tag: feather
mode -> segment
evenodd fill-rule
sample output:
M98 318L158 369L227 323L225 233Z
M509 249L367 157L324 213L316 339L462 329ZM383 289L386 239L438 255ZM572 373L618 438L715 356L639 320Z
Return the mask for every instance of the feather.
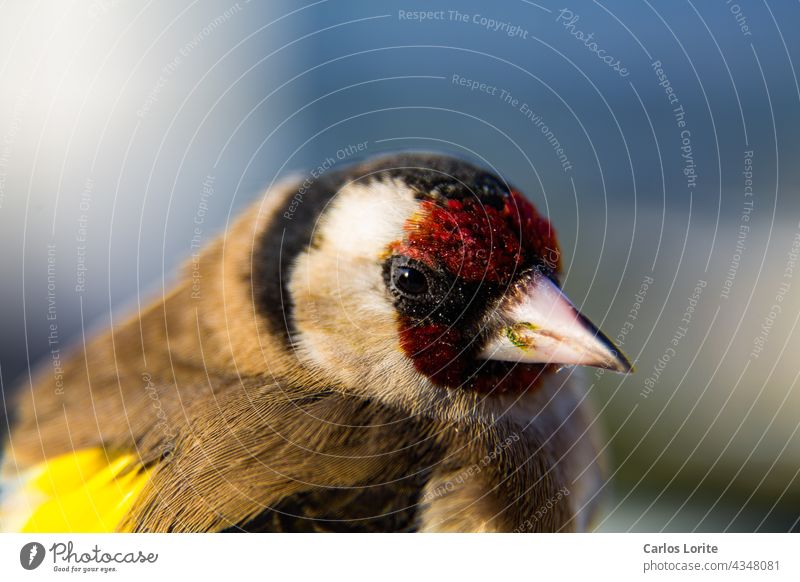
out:
M119 454L109 458L103 448L92 448L64 454L45 461L29 469L15 479L16 483L3 483L4 495L0 504L0 531L68 533L116 531L147 483L149 472L140 466L134 454Z

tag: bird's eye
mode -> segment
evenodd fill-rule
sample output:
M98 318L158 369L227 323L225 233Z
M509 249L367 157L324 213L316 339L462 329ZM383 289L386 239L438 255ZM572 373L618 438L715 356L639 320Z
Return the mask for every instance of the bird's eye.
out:
M395 266L393 269L393 282L395 287L404 294L411 295L421 295L426 293L428 289L428 282L426 276L420 271L412 267L406 266Z

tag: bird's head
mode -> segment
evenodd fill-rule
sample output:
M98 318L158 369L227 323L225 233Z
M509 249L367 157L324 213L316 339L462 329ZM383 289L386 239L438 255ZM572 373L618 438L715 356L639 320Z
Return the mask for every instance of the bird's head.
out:
M632 367L626 358L564 295L559 287L560 253L553 227L522 194L492 173L455 158L432 155L400 155L362 164L315 183L293 198L294 214L283 214L283 228L272 228L270 245L282 249L280 305L290 344L302 365L364 395L391 401L422 399L430 402L432 394L466 395L519 394L534 389L546 374L563 365L595 366L626 373Z

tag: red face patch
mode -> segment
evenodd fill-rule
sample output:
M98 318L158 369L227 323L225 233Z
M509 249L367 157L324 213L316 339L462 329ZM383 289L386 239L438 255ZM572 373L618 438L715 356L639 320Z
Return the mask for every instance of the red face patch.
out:
M543 262L549 270L556 271L560 268L560 255L554 231L548 220L540 216L532 204L513 190L501 209L484 204L475 198L448 200L443 207L432 201L422 201L420 211L406 223L407 238L390 245L392 254L401 254L420 261L434 268L443 267L454 275L468 282L488 281L494 283L506 284L521 270L530 266L535 261Z
M465 339L458 328L432 323L425 325L405 327L400 332L401 347L412 360L416 369L438 385L471 390L479 394L521 393L536 387L545 370L557 368L553 365L531 364L505 365L501 362L475 362L464 349Z
M560 254L554 231L548 221L519 193L512 191L501 208L481 203L477 198L451 199L441 205L432 201L423 201L419 211L405 224L406 238L390 245L388 252L417 260L434 269L444 269L462 280L472 283L492 283L502 288L507 287L520 272L537 265L556 273L560 268ZM536 384L545 367L532 365L520 365L510 368L500 363L475 361L469 348L471 338L465 337L456 321L452 326L425 321L417 322L401 317L400 343L403 350L412 360L417 370L439 385L468 388L480 392L524 391Z

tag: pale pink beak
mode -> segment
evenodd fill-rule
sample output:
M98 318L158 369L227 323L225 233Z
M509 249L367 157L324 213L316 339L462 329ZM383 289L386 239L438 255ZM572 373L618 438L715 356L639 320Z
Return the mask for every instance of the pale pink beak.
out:
M551 279L535 271L519 283L501 302L498 309L490 321L491 328L498 330L479 355L484 359L524 363L593 366L627 374L633 370L632 364L616 345L581 313Z

